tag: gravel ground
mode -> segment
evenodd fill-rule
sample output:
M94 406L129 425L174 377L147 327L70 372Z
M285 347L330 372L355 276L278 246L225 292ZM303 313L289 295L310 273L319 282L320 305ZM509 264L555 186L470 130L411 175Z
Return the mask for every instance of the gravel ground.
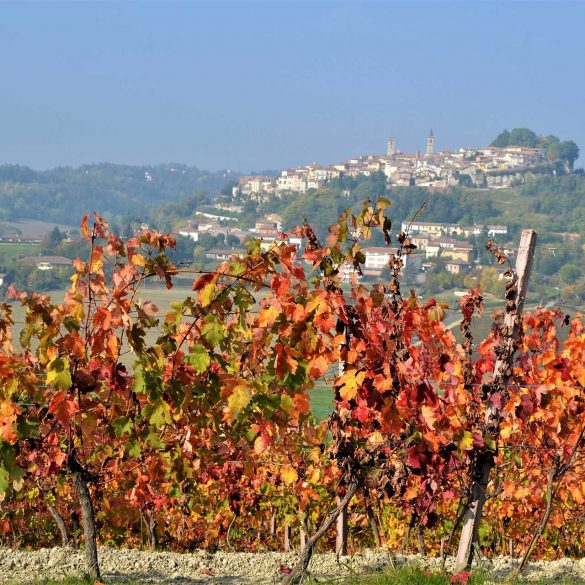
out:
M281 566L291 567L297 559L296 553L211 553L200 551L191 554L159 553L122 549L100 548L99 554L103 578L106 583L121 583L132 581L142 584L205 585L274 584L282 579ZM83 573L84 563L83 552L75 549L52 548L29 552L0 548L0 584L29 583L42 578L60 578ZM338 558L333 554L316 554L310 566L311 574L316 577L348 575L352 573L370 573L385 569L394 563L398 566L412 563L430 569L438 569L439 559L423 559L418 556L396 556L387 551L364 551L351 557ZM585 583L585 560L562 559L548 562L538 561L531 563L526 570L526 579L551 582L564 577L579 578ZM503 578L515 568L519 560L501 556L493 561L485 561L482 567L497 579ZM447 570L453 566L453 559L448 559Z

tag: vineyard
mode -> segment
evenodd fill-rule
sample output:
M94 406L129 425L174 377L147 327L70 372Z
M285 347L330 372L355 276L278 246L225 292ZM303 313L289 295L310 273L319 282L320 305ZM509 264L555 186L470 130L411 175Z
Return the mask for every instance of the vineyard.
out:
M459 332L445 326L448 307L401 290L399 277L405 256L414 249L406 233L391 234L390 203L381 197L354 214L347 209L322 243L307 221L291 232L306 244L301 252L284 240L266 249L259 240L212 271L193 274L192 294L163 313L145 296L144 282L161 279L168 289L191 269L173 265L166 253L175 245L171 235L146 231L127 240L111 233L100 215L80 225L88 245L88 258L76 260L70 288L61 304L39 294L10 291L25 310L25 321L16 344L11 304L0 305L0 537L2 545L23 549L83 543L87 571L96 582L101 579L98 545L182 552L196 550L239 552L300 551L281 576L287 585L304 581L313 552L335 551L339 556L374 548L441 558L456 556L452 571L464 575L475 557L511 554L521 558L520 573L530 558L583 557L585 506L585 330L582 317L541 309L523 315L536 233L524 231L514 266L498 246L488 243L506 282L506 310L493 315L493 327L486 339L473 339L471 325L483 310L481 290L472 290L461 299ZM365 259L360 246L377 230L398 250L391 260L389 283L365 286L355 278L343 282L340 267L349 265L357 276ZM334 387L334 411L321 423L310 413L311 390L326 382Z

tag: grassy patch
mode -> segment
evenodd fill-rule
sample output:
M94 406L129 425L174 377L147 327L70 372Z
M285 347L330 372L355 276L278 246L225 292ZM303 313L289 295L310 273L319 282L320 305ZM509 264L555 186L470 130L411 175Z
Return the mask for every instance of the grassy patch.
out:
M406 567L381 574L366 576L356 576L345 579L322 580L311 582L311 585L351 585L449 585L453 582L458 583L463 581L451 581L451 576L443 573L426 571L419 568ZM467 585L491 585L500 584L513 585L523 583L524 581L496 580L488 575L475 574L468 580ZM577 579L567 579L559 581L555 580L556 585L582 585L584 581ZM534 585L549 585L550 581L530 581Z
M96 581L89 578L90 577L85 578L75 577L68 577L68 578L56 580L50 579L43 580L31 582L23 582L20 584L14 584L17 585L94 585Z
M16 259L25 256L37 255L39 251L40 247L38 244L18 242L16 243L2 242L0 245L0 266L8 266L13 264Z

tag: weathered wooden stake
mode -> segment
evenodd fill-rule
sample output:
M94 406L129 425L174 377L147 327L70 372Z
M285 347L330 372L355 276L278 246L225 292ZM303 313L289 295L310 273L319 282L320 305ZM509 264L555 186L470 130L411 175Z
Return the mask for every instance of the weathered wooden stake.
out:
M342 509L336 521L336 542L335 551L338 556L346 556L348 553L348 515L347 506Z
M463 521L463 526L457 554L455 570L460 571L470 567L473 557L474 547L478 540L479 528L481 521L490 475L494 465L493 452L487 451L478 456L472 474L472 480L471 493ZM524 229L522 233L516 263L517 291L515 312L506 311L504 324L511 333L508 339L508 346L505 355L508 359L498 359L495 364L493 378L494 384L504 386L508 383L510 362L514 353L514 344L518 334L517 319L521 317L525 298L527 293L529 279L537 237L535 230ZM500 408L491 400L486 408L485 419L486 429L492 434L492 438L497 441L498 425L500 414Z
M307 541L308 535L307 521L305 517L301 521L299 530L300 532L300 550L302 553L305 549Z
M515 555L515 547L514 540L513 538L509 538L509 555L510 557L514 557Z
M286 552L290 552L291 548L291 528L289 524L288 523L284 525L284 551Z
M275 536L276 534L276 515L274 511L271 516L270 523L270 534L271 536Z

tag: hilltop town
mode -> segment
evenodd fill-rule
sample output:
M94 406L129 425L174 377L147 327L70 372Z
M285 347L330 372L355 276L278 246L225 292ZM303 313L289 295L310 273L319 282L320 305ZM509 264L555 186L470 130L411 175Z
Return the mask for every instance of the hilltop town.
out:
M177 164L140 167L117 165L95 165L81 168L38 172L22 167L0 166L0 185L14 209L4 209L4 220L0 219L0 290L12 281L22 288L49 289L64 285L72 260L81 252L75 229L66 224L16 219L19 202L34 198L41 217L68 217L75 213L76 192L86 192L104 202L117 202L121 188L125 194L123 207L104 206L118 232L129 234L145 228L173 231L178 242L172 260L209 267L245 249L245 244L256 237L265 251L306 217L324 242L328 227L344 209L359 206L365 200L386 196L392 203L394 220L415 247L404 259L404 279L428 293L481 285L484 290L496 292L503 285L484 250L489 237L513 252L518 232L526 220L546 231L548 242L538 255L535 269L543 273L543 294L556 294L558 284L546 280L559 271L567 295L585 297L585 282L582 270L585 180L582 169L572 170L579 151L575 143L522 128L502 132L486 147L436 152L434 133L428 133L425 153L401 153L394 138L389 138L384 155L366 155L325 166L316 163L284 170L278 175L240 175L231 171L209 173ZM373 233L371 241L363 242L364 268L358 275L350 264L340 266L341 277L385 281L391 257L398 250L384 246L381 233ZM55 202L64 197L71 203L65 216ZM301 249L302 242L289 234L288 241ZM130 202L136 213L128 216Z
M284 170L280 176L241 176L233 192L255 198L271 194L302 193L308 190L321 188L330 181L341 176L368 176L375 172L383 172L390 186L416 186L443 189L457 185L468 187L495 189L506 188L522 182L525 172L553 173L553 166L544 148L510 145L503 147L492 146L471 148L461 148L455 152L447 151L435 151L435 138L432 129L427 138L425 152L403 153L398 149L396 138L388 138L386 153L360 156L329 165L323 165L315 163Z

